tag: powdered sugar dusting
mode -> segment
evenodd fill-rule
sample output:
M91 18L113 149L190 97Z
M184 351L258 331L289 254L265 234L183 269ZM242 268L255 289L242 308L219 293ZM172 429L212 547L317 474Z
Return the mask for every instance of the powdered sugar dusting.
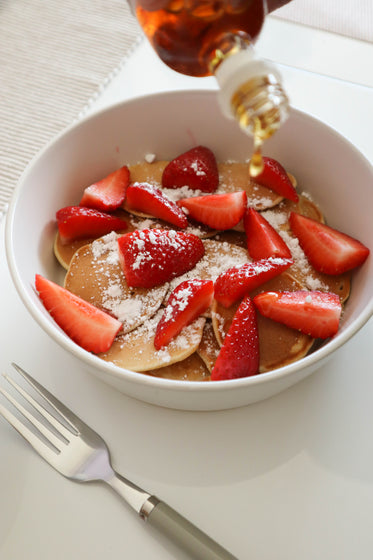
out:
M188 286L183 289L173 292L173 296L172 301L168 302L168 304L165 309L163 319L167 321L171 320L175 312L181 312L186 309L189 303L190 298L192 295L192 290L190 286Z
M80 276L80 286L72 291L87 299L97 306L106 310L122 322L124 332L128 332L144 322L159 309L167 289L167 284L149 290L129 288L127 284L119 262L117 238L120 236L113 232L95 241L88 247L82 249L82 253L78 252L67 276L67 286L71 288L74 278ZM87 256L89 261L89 266L87 266ZM83 290L80 294L78 289Z
M291 252L294 263L290 270L295 272L301 276L303 282L308 289L313 290L328 290L328 288L317 276L313 268L310 264L304 252L300 246L298 239L287 229L283 229L288 222L288 213L268 210L262 213L263 216L281 236Z
M131 224L135 230L138 229L138 230L151 229L155 228L160 227L160 223L158 223L155 219L151 218L147 218L141 219L135 216L132 216L130 220Z
M274 203L274 199L267 196L260 195L258 186L254 185L252 189L252 192L249 198L248 205L249 207L264 209L273 207Z
M194 171L197 176L205 176L206 174L205 170L201 166L198 161L196 161L192 163L190 167Z
M147 163L153 163L156 159L156 155L153 153L149 153L145 155L145 158L144 158Z
M211 240L204 240L205 254L196 265L193 269L179 277L173 279L170 283L169 292L173 291L181 282L195 278L215 281L220 274L228 268L250 262L250 259L246 250L240 247L232 245L227 242L222 242Z
M220 337L221 340L223 340L225 335L225 318L216 311L212 311L211 315L214 320L218 330Z
M182 332L176 337L165 347L157 351L154 346L154 339L157 326L164 311L160 310L134 331L126 335L121 335L118 340L120 348L123 350L127 348L136 350L136 359L139 363L144 362L144 365L148 364L148 369L156 367L161 367L178 360L193 352L199 345L202 335L205 319L201 317L197 319L192 323L184 328Z
M118 236L115 232L111 232L98 240L94 241L91 247L94 258L97 259L106 253L106 261L111 264L119 263L119 257L117 244L117 240Z
M202 191L198 189L194 189L188 188L190 187L186 185L181 187L175 188L162 188L163 194L172 201L175 202L184 198L189 198L204 195L207 193L202 193Z

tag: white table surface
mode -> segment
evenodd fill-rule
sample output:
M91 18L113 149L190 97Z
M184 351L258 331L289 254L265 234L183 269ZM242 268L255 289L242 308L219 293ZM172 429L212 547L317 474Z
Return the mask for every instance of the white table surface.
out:
M0 241L0 365L3 372L11 371L10 362L15 361L35 375L103 436L111 449L114 467L126 476L167 501L222 544L241 560L345 560L370 558L373 550L372 520L373 516L373 324L372 320L320 370L296 386L262 403L224 412L192 413L164 409L133 400L78 369L72 359L40 330L23 306L12 285L4 255L4 226L2 222ZM184 559L182 555L147 527L109 490L98 484L82 485L72 483L59 475L30 450L6 422L0 417L0 559L5 560L119 559L154 560ZM373 162L371 127L366 124L373 113L372 45L270 19L258 44L258 51L278 62L294 106L318 117L344 134ZM215 87L213 80L185 78L167 70L154 56L147 44L142 43L111 84L90 107L90 111L139 94L175 88ZM359 54L360 69L332 61L349 59L352 49ZM289 40L288 48L283 41L284 34Z

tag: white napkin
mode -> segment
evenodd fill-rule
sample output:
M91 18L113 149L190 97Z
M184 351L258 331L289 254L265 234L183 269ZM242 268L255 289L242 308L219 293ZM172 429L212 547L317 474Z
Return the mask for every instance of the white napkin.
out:
M54 136L81 115L84 109L107 84L141 37L140 30L125 0L65 0L59 2L40 0L11 0L0 3L0 213L4 211L20 174L33 155Z
M277 10L273 13L273 17L279 18L347 36L356 39L373 42L373 0L292 0L289 4Z

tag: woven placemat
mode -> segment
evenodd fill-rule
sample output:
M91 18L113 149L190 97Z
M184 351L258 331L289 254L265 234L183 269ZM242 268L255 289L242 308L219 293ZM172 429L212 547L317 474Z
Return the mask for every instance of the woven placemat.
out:
M0 214L5 211L19 176L33 155L58 133L78 118L116 73L142 36L136 20L132 15L125 0L30 0L0 0Z

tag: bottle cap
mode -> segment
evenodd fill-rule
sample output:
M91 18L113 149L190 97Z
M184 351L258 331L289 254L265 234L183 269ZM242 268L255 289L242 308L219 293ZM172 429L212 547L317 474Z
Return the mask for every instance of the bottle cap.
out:
M222 111L225 116L232 118L234 117L231 105L231 100L233 96L237 91L241 85L253 78L271 75L281 84L281 77L274 65L266 61L256 58L255 53L253 48L249 48L229 56L221 62L215 73L220 89L218 96L218 100Z

